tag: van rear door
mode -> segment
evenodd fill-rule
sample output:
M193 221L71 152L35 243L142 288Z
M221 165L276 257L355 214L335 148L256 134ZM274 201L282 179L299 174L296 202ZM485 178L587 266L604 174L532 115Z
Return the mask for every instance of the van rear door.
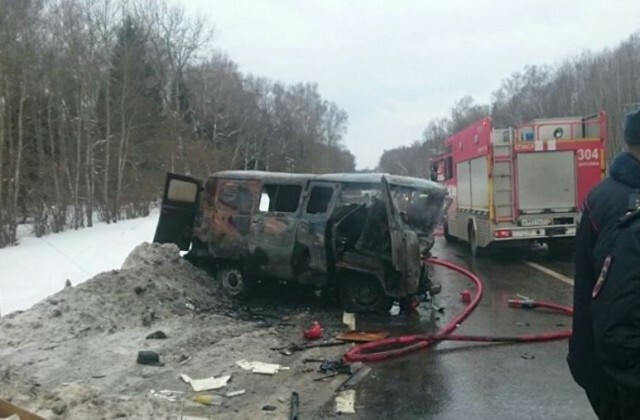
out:
M178 174L168 173L166 179L160 215L153 242L158 243L175 243L181 250L185 251L189 249L192 237L192 232L201 192L202 188L202 181L188 176Z

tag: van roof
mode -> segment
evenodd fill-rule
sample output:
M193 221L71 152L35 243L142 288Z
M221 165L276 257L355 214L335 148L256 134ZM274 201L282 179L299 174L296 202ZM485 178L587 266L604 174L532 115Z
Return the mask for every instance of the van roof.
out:
M289 173L258 171L229 170L217 172L211 175L212 178L249 179L267 180L276 182L279 181L317 181L366 184L377 184L382 182L382 177L386 178L390 184L424 190L439 191L445 192L446 190L444 186L429 180L383 173L339 173L319 174L297 173Z

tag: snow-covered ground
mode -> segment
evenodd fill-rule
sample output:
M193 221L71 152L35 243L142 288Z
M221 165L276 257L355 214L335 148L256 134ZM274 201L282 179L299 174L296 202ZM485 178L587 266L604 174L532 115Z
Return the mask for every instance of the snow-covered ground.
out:
M91 228L72 230L57 234L47 235L41 238L21 234L20 245L0 249L0 314L5 315L12 311L26 309L41 300L63 288L67 279L74 285L86 280L101 272L113 269L119 269L127 256L136 246L145 241L152 242L159 214L158 210L153 210L148 217L122 221L115 224L98 223Z

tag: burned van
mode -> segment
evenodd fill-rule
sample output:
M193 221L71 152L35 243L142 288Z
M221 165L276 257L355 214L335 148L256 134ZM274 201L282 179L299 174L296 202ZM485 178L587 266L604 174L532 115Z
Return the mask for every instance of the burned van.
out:
M215 266L217 277L228 294L236 298L249 293L255 281L283 280L336 289L346 310L355 312L388 311L394 300L406 301L419 294L437 293L438 289L431 280L425 258L433 244L433 232L443 213L446 191L441 185L426 180L382 174L289 174L253 171L222 171L202 180L175 174L167 174L161 214L153 242L177 244L192 260Z

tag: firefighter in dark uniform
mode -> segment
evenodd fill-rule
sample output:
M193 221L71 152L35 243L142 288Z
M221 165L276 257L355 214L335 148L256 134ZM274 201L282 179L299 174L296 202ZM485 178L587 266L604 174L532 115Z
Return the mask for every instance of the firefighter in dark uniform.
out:
M574 380L584 389L593 409L600 419L623 419L620 409L619 390L614 379L605 371L596 354L591 309L594 287L603 267L605 260L612 252L619 232L617 228L619 219L632 210L630 206L631 199L640 189L640 108L634 112L626 115L624 123L624 138L628 151L619 154L611 164L608 178L603 181L589 194L583 206L576 236L573 333L569 341L568 363ZM609 310L615 311L615 306Z

